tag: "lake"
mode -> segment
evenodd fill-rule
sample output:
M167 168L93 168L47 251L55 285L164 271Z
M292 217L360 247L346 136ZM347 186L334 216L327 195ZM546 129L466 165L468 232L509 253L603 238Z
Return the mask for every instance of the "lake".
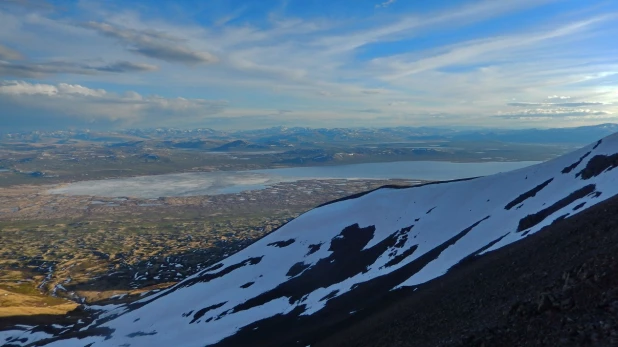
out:
M448 180L488 175L517 169L539 163L535 161L463 163L428 161L402 161L400 162L355 164L349 165L285 168L243 171L208 172L184 173L101 180L75 182L62 187L49 190L52 194L85 195L108 197L118 197L127 196L139 198L153 198L175 196L215 195L219 194L238 193L243 191L263 189L268 186L283 182L291 182L310 179L405 179L430 180Z

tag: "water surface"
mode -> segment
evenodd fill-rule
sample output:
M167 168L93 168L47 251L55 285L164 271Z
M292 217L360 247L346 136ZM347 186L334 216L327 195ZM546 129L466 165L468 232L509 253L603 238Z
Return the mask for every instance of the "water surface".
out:
M117 197L128 196L142 198L150 198L178 196L217 195L262 189L281 182L291 182L310 179L396 179L448 180L488 175L517 169L538 163L533 161L507 162L460 163L428 161L402 161L386 163L371 163L333 166L303 167L239 171L184 173L77 182L66 186L50 190L51 193L74 195L86 195L108 197Z

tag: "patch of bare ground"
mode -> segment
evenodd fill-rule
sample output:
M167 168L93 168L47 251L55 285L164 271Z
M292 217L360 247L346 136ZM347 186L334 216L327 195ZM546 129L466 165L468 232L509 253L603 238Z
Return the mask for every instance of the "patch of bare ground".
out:
M143 294L152 291L165 289L177 283L175 282L166 282L129 291L123 290L99 291L94 290L90 291L80 291L79 293L81 297L85 298L86 302L91 302L100 305L125 303L134 301L140 298Z
M575 216L559 221L537 233L499 250L458 265L445 275L418 288L416 292L402 291L385 305L360 313L334 330L328 335L314 336L321 341L311 346L581 346L618 346L618 248L618 197L614 197Z
M22 291L11 291L0 288L0 318L22 315L24 316L41 315L63 315L77 308L78 304L64 299L55 298L38 293L34 293Z

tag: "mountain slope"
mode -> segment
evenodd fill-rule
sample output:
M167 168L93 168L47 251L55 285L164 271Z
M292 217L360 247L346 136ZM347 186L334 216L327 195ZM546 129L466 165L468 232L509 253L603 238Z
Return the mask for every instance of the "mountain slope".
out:
M401 291L380 306L364 311L330 331L311 336L311 347L330 346L476 346L618 346L618 276L618 199L617 195L570 218L559 221L524 239L483 256L461 263L446 274L422 286L417 292Z
M89 325L54 329L47 327L45 332L28 330L20 333L6 332L1 334L14 344L22 345L35 341L52 346L168 346L180 343L184 346L237 345L251 341L255 345L265 344L277 332L279 341L304 342L297 338L340 322L358 311L376 304L390 293L404 287L412 290L446 272L461 261L498 249L534 233L557 220L567 218L618 193L618 143L618 135L613 135L594 144L549 162L511 172L468 180L400 189L380 189L367 194L317 208L303 215L240 252L170 288L125 306L105 307L98 320Z

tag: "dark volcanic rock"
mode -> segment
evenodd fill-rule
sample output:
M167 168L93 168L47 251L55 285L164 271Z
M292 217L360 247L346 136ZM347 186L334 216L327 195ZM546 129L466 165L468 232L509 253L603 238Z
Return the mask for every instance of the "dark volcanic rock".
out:
M279 241L267 244L268 246L272 246L281 248L286 247L294 243L295 241L295 239L288 239L290 240L280 241Z
M566 197L560 200L548 207L536 213L527 216L521 219L518 226L517 231L519 232L530 228L542 222L546 218L550 215L567 206L573 202L584 197L589 194L593 193L596 187L594 184L590 184L570 194Z
M569 166L564 168L562 171L563 174L569 173L579 165L591 152L590 151L586 153L581 157L580 157L578 161Z
M316 252L321 248L322 244L323 243L318 243L320 244L315 244L309 245L309 253L308 251L307 256L312 254Z
M576 175L580 177L585 180L595 177L607 170L611 170L618 166L618 153L609 156L601 155L597 155L591 158L586 167Z
M504 209L509 210L515 206L523 202L529 198L536 196L536 194L546 187L547 185L553 181L553 178L550 179L540 184L534 188L529 191L522 194L506 205Z
M199 310L194 314L193 318L190 323L190 324L195 322L206 314L208 311L216 309L224 305L225 305L226 302L223 302L221 303L204 308L203 308Z

